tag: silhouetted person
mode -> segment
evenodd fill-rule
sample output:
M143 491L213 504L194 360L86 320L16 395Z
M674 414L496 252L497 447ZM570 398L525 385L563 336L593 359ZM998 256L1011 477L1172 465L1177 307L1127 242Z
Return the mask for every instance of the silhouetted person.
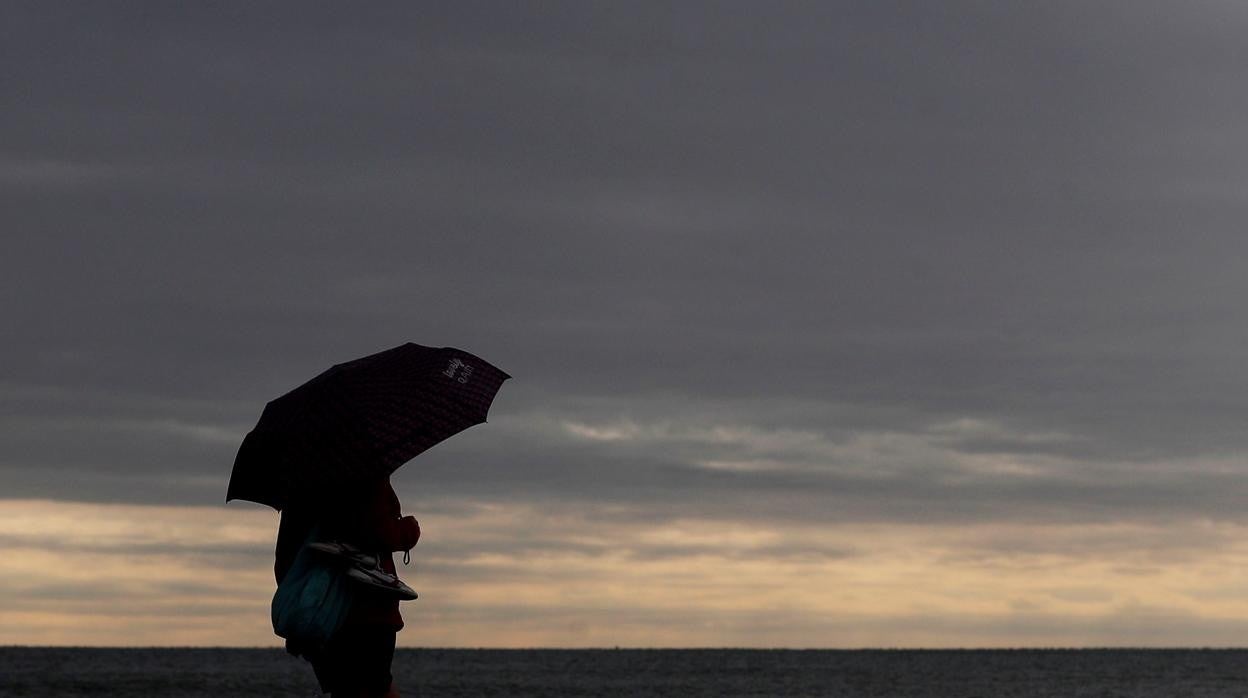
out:
M397 574L391 553L410 550L419 540L420 528L413 516L402 516L400 503L388 477L351 490L335 492L321 500L293 504L283 508L276 546L275 577L280 584L313 525L320 524L320 538L345 542L367 551L379 554L381 568L392 575ZM287 640L287 650L310 660L322 690L335 697L398 698L391 671L397 633L404 625L399 609L399 597L375 592L357 584L351 608L342 626L322 651L314 651Z

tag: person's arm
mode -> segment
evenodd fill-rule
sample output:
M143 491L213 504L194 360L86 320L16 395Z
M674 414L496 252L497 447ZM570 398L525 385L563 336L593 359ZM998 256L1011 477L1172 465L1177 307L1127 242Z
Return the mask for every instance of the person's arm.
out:
M281 512L278 534L275 549L275 561L274 570L276 581L280 584L289 570L303 543L315 522L309 518L298 506L289 506Z

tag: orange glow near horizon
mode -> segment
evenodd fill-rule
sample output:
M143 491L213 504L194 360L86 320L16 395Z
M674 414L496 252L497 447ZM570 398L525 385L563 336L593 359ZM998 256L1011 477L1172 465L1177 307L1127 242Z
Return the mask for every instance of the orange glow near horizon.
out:
M1199 522L1168 526L987 524L970 526L768 524L763 526L721 521L680 521L658 524L596 521L590 511L467 502L452 512L419 515L426 536L401 574L422 596L405 605L401 645L457 647L832 647L1233 646L1248 633L1248 539L1242 527ZM274 587L271 568L277 513L254 508L132 506L13 500L0 502L0 644L148 646L206 645L275 646L267 609Z

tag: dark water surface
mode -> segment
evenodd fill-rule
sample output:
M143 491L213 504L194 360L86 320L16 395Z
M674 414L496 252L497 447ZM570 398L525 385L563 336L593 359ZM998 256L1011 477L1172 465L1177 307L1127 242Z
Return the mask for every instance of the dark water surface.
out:
M825 696L1005 698L1025 697L1171 698L1248 696L1248 650L479 650L401 649L395 654L394 673L404 696ZM310 666L278 649L117 649L0 647L0 696L319 696Z

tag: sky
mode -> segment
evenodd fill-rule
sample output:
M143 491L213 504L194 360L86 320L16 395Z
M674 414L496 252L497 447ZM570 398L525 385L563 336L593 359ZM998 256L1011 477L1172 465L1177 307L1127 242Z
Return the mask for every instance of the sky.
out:
M425 533L402 577L422 595L405 605L401 647L926 647L1243 646L1248 639L1248 369L1246 182L1248 175L1248 6L1231 0L1007 3L841 2L215 4L6 2L0 5L0 311L8 329L0 346L0 645L279 645L269 622L276 511L224 497L235 452L267 402L332 365L408 342L469 350L509 373L488 420L425 452L394 474L394 487Z

